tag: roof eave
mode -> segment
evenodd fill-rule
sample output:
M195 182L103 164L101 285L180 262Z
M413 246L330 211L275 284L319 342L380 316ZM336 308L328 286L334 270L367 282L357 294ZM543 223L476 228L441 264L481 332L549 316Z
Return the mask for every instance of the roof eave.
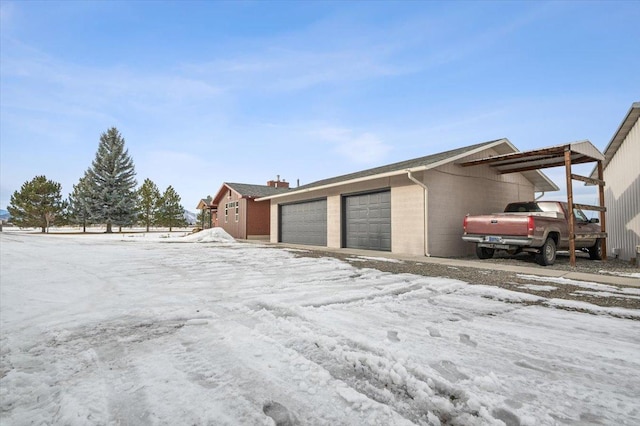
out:
M223 196L223 189L226 188L241 196L238 192L231 187L225 182L224 182L216 193L214 197L211 202L212 205L218 205L220 201L220 200Z

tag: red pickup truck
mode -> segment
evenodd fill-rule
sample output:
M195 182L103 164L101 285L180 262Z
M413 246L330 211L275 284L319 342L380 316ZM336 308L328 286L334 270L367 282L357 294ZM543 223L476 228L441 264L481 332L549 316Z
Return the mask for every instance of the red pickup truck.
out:
M524 251L535 255L537 263L544 266L554 264L556 257L556 250L569 250L569 241L567 203L548 201L532 201L530 202L517 202L508 204L503 213L473 216L467 215L464 219L462 240L476 244L476 254L481 259L491 258L496 250L504 250L513 255ZM602 259L599 219L594 218L589 220L581 210L574 208L575 228L575 248L589 253L591 259Z

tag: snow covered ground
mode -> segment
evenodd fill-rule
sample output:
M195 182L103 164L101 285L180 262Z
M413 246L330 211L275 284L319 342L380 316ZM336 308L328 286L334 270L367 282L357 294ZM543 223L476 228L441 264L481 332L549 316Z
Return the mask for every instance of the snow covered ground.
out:
M429 425L447 424L458 425L640 425L640 311L599 308L589 313L567 310L567 304L528 305L541 297L442 278L389 274L332 259L297 257L295 251L235 242L217 230L184 237L185 233L102 235L31 235L8 231L0 234L1 273L0 294L0 423L8 425L47 424L82 425ZM575 308L590 311L584 302Z

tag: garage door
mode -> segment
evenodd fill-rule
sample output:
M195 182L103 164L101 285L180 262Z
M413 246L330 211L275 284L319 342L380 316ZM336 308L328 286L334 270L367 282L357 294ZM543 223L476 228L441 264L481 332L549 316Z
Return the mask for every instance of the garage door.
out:
M348 196L344 196L344 216L345 220L344 239L345 247L350 248L368 249L386 251L391 251L391 199L390 190L380 192L363 194Z
M327 199L321 199L308 202L284 205L280 205L280 241L286 243L327 246Z

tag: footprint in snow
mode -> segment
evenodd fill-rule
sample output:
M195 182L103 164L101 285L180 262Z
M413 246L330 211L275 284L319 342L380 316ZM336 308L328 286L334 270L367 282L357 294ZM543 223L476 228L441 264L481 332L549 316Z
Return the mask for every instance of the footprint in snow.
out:
M429 327L428 330L431 337L441 337L441 334L438 329L437 329L433 327Z
M299 424L296 418L286 407L279 403L274 401L267 401L263 406L263 412L274 420L276 426L294 426Z
M470 336L466 334L459 334L460 343L461 342L472 347L477 347L478 343L472 340L471 340Z
M387 339L394 342L399 342L400 340L398 337L398 332L396 331L388 331L387 334Z
M492 413L494 417L504 422L508 426L521 426L520 418L509 410L503 408L493 409Z

